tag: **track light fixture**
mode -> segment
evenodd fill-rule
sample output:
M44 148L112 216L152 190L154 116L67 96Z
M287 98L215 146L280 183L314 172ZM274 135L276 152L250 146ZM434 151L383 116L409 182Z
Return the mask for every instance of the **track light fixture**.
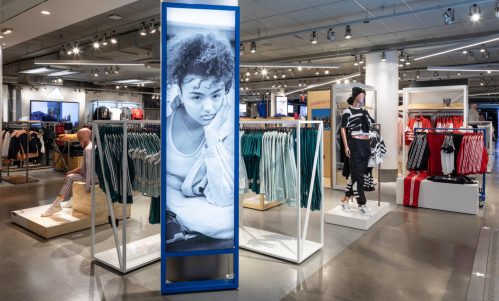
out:
M250 51L252 53L256 53L256 42L254 41L251 42Z
M105 75L109 75L109 71L107 67L105 67L104 70Z
M470 20L473 22L477 22L480 20L481 16L481 7L476 4L472 4L474 5L470 6L469 11Z
M330 72L327 68L324 72L325 75L328 75Z
M72 49L72 53L75 55L78 55L80 53L80 49L77 43L75 41L75 43Z
M156 25L155 27L154 19L153 18L149 24L149 33L152 34L156 33L157 29Z
M499 1L496 1L495 6L495 14L496 18L499 18Z
M354 66L358 66L359 65L357 56L355 54L354 61Z
M411 56L407 55L405 63L406 66L407 64L407 66L411 64L410 59L410 57Z
M482 44L481 49L480 47L480 51L481 53L485 53L486 51L485 45Z
M331 42L335 40L335 33L332 28L329 28L327 34L327 40L331 41Z
M454 10L452 8L448 8L444 13L443 15L444 19L444 23L447 25L451 25L454 21L455 19L454 15L455 16Z
M104 46L107 46L108 44L107 37L105 33L100 41L100 44Z
M113 44L117 44L118 42L118 40L116 36L116 32L113 30L112 34L110 38L110 42Z
M243 56L244 54L244 44L240 43L240 56Z
M416 74L416 79L419 79L420 77L420 71L417 71Z
M404 51L402 51L400 52L399 61L401 62L405 62L405 60Z
M472 51L468 51L467 54L467 58L468 60L472 60L474 57L474 55Z
M386 62L386 54L384 50L381 55L381 60L382 62Z
M315 31L313 31L310 36L310 43L313 44L317 44L318 41L317 36L317 32Z
M461 76L461 72L457 72L457 76Z
M359 58L359 64L364 64L365 63L362 53Z
M352 37L351 29L350 25L347 25L345 28L345 33L344 38L347 39L351 39Z
M117 66L115 66L114 73L117 74L119 73L120 68Z
M488 59L490 54L489 51L486 51L482 53L482 58L484 59Z
M139 30L139 34L142 36L146 36L147 34L147 32L145 28L145 23L142 23L142 24Z
M94 49L98 49L100 48L100 44L98 40L98 38L96 35L92 43L92 45Z
M4 28L3 30L2 28L2 32L1 30L2 34L6 35L9 34L10 34L14 31L13 30L12 28Z

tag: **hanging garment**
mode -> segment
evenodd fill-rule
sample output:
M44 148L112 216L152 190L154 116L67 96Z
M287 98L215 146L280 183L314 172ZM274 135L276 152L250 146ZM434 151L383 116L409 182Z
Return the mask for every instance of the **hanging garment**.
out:
M409 148L407 164L407 170L425 170L427 169L429 153L430 153L428 144L427 139L427 134L423 132L423 133L418 132L415 136Z
M4 131L3 136L3 140L1 156L4 157L8 157L9 151L10 142L11 138L11 132L9 131Z
M349 137L353 136L362 135L369 135L369 131L374 121L371 117L366 109L360 108L349 107L343 111L341 118L341 128L345 128Z
M121 120L121 118L122 110L118 108L110 108L109 110L110 120L116 120L114 121Z
M103 106L101 106L97 108L96 109L93 116L93 120L110 120L110 113L108 108Z
M413 207L418 207L419 201L419 196L421 181L428 177L427 176L425 171L421 171L419 172L411 172L405 177L404 182L404 192L403 205Z
M428 133L427 138L429 150L429 154L427 170L427 176L438 176L442 175L441 149L444 141L445 135L438 133Z
M131 119L134 120L142 120L143 118L143 110L139 108L133 108L131 111Z
M488 156L486 149L484 145L483 134L481 133L479 134L464 134L460 147L458 155L457 163L456 167L458 175L467 175L474 174L483 173L487 172Z
M414 129L417 128L432 128L432 125L430 120L422 116L417 116L415 117L410 119L406 127L405 132L406 138L405 136L406 145L410 144L414 138Z
M433 177L428 177L427 179L434 182L439 182L453 184L474 184L475 182L468 177L466 176L449 177L447 176L431 176Z
M121 112L121 119L124 120L130 120L132 115L130 108L126 107L122 107Z
M368 166L370 167L374 167L382 163L387 151L386 148L385 144L378 130L376 129L371 129L369 134L370 142L371 154L369 160Z
M260 100L257 104L257 110L260 118L266 118L267 116L267 106L266 101Z
M404 129L403 118L399 117L398 118L398 124L397 122L398 128L398 135L397 139L399 147L403 145L404 141Z
M451 175L455 168L454 161L454 156L455 150L452 135L446 135L444 139L443 143L441 147L441 155L442 171L443 175Z

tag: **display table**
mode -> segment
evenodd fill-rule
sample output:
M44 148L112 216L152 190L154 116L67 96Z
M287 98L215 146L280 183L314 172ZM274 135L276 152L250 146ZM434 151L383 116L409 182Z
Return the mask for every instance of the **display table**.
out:
M418 206L422 208L434 209L462 213L478 215L479 207L479 188L478 184L452 184L429 181L430 180L422 180L420 188ZM404 188L404 178L400 176L397 180L396 200L397 204L403 204Z
M361 214L356 203L351 203L350 208L351 208L350 212L346 212L342 210L341 205L339 205L330 210L325 212L325 222L337 225L353 228L364 230L367 230L377 222L383 217L390 212L390 204L386 202L381 202L379 207L377 201L371 201L367 200L367 206L371 211L371 216L365 216Z

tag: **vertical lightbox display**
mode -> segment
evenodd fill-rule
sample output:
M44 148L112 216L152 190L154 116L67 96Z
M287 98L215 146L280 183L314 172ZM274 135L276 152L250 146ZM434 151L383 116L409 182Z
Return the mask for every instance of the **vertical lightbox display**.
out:
M239 88L238 84L239 56L237 50L239 46L239 7L233 6L186 4L162 2L161 40L162 96L161 112L162 128L162 155L161 159L162 177L161 203L162 223L162 267L161 272L162 294L208 290L233 289L238 287L238 200Z

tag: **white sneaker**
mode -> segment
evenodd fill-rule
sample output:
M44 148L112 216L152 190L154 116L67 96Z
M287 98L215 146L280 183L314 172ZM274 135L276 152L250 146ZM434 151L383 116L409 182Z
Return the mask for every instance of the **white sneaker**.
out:
M61 207L64 208L72 208L72 199L68 200L70 201L63 202L61 203Z
M61 211L62 209L63 208L59 205L60 206L54 206L53 204L49 206L46 211L41 214L42 217L47 217L52 215L56 213Z
M348 203L348 201L346 202L341 202L341 209L346 212L350 212L350 207Z
M366 207L365 205L361 205L360 207L359 205L359 213L360 211L361 215L366 216L371 216L371 212L370 208Z

